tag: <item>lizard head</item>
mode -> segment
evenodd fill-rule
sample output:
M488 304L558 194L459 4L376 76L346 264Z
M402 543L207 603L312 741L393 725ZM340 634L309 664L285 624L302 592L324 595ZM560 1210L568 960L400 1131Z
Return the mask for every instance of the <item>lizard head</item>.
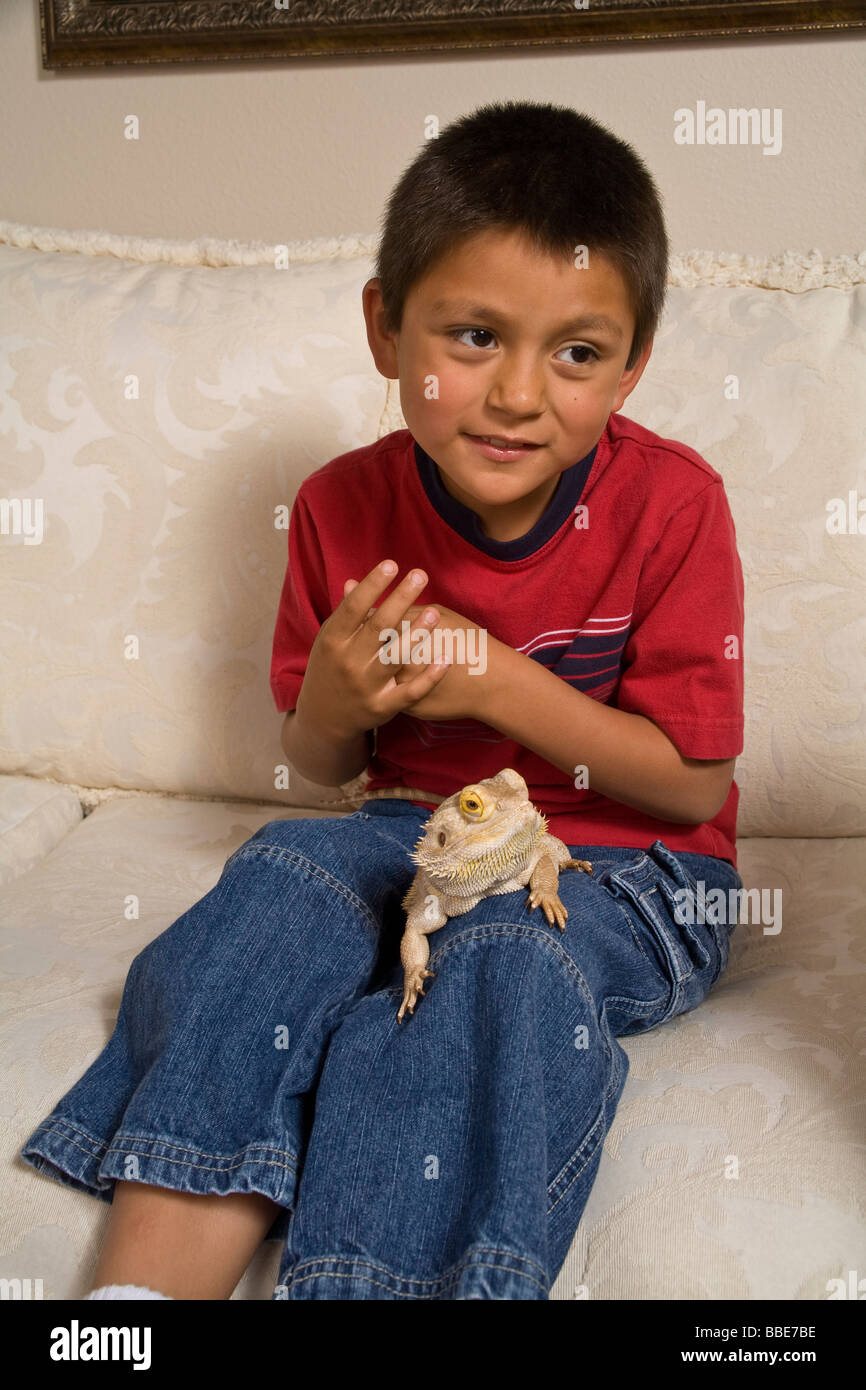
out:
M424 825L423 832L410 858L432 878L452 886L465 885L468 891L481 892L510 877L525 863L538 836L546 831L547 822L530 802L526 782L514 769L506 768L495 776L467 786L444 800Z

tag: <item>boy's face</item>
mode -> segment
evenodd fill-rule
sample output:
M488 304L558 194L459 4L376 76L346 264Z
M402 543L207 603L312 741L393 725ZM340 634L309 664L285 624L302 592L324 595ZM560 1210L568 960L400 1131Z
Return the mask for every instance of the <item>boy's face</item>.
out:
M653 344L648 345L635 367L624 371L635 324L625 282L611 261L591 248L585 268L534 251L518 231L489 229L464 241L412 286L405 303L401 330L385 334L378 278L368 281L362 292L368 339L379 372L389 378L399 378L401 406L409 431L438 466L445 490L476 512L487 536L505 541L524 535L544 513L562 471L583 458L598 440L612 411L618 411L642 374ZM479 436L529 441L535 445L503 458L478 441ZM603 315L606 324L588 322Z

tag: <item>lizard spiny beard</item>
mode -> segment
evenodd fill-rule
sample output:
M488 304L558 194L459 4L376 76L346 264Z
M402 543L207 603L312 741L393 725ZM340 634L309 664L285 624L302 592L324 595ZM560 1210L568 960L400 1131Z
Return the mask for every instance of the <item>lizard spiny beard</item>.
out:
M463 855L454 866L437 860L424 864L431 878L443 880L449 894L456 896L472 896L488 891L500 880L510 878L526 866L537 839L545 833L546 825L543 821L541 825L529 826L511 836L501 844L489 850L482 850L474 855Z

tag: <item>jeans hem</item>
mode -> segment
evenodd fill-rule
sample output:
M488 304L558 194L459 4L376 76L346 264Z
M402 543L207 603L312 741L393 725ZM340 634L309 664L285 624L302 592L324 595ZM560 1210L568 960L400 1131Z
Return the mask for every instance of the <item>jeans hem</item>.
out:
M32 1168L64 1184L111 1202L115 1180L134 1181L178 1191L204 1195L213 1194L260 1193L284 1208L293 1206L297 1173L297 1155L266 1143L249 1143L232 1155L216 1154L149 1136L116 1131L109 1144L66 1119L51 1117L35 1130L18 1154Z
M502 1248L476 1247L458 1264L441 1276L427 1279L402 1276L373 1260L357 1257L323 1256L307 1259L294 1266L286 1280L276 1285L272 1298L276 1300L370 1300L403 1299L435 1301L473 1299L539 1301L548 1299L550 1286L539 1263Z

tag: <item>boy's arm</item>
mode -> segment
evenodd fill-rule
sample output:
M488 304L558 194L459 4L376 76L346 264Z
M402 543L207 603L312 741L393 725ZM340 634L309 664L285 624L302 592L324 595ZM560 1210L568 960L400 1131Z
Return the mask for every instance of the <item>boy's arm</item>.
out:
M318 726L313 720L296 709L287 713L281 731L281 743L287 758L300 774L309 781L322 786L342 786L357 777L366 768L372 754L373 730L365 731L348 740L337 739Z
M742 747L744 585L734 524L721 478L717 476L666 520L652 549L643 556L615 707L591 698L522 653L500 643L488 644L488 671L479 681L479 696L488 708L478 716L573 777L576 767L587 767L589 789L656 818L689 824L702 824L719 813L729 794L736 758L686 758L660 725L683 728L683 746L711 753L724 746Z
M530 658L498 641L488 645L488 670L478 682L479 705L473 715L572 776L578 766L587 766L589 789L656 818L698 825L712 819L725 803L731 784L736 759L704 760L683 757L665 733L648 718L603 704L584 694Z

